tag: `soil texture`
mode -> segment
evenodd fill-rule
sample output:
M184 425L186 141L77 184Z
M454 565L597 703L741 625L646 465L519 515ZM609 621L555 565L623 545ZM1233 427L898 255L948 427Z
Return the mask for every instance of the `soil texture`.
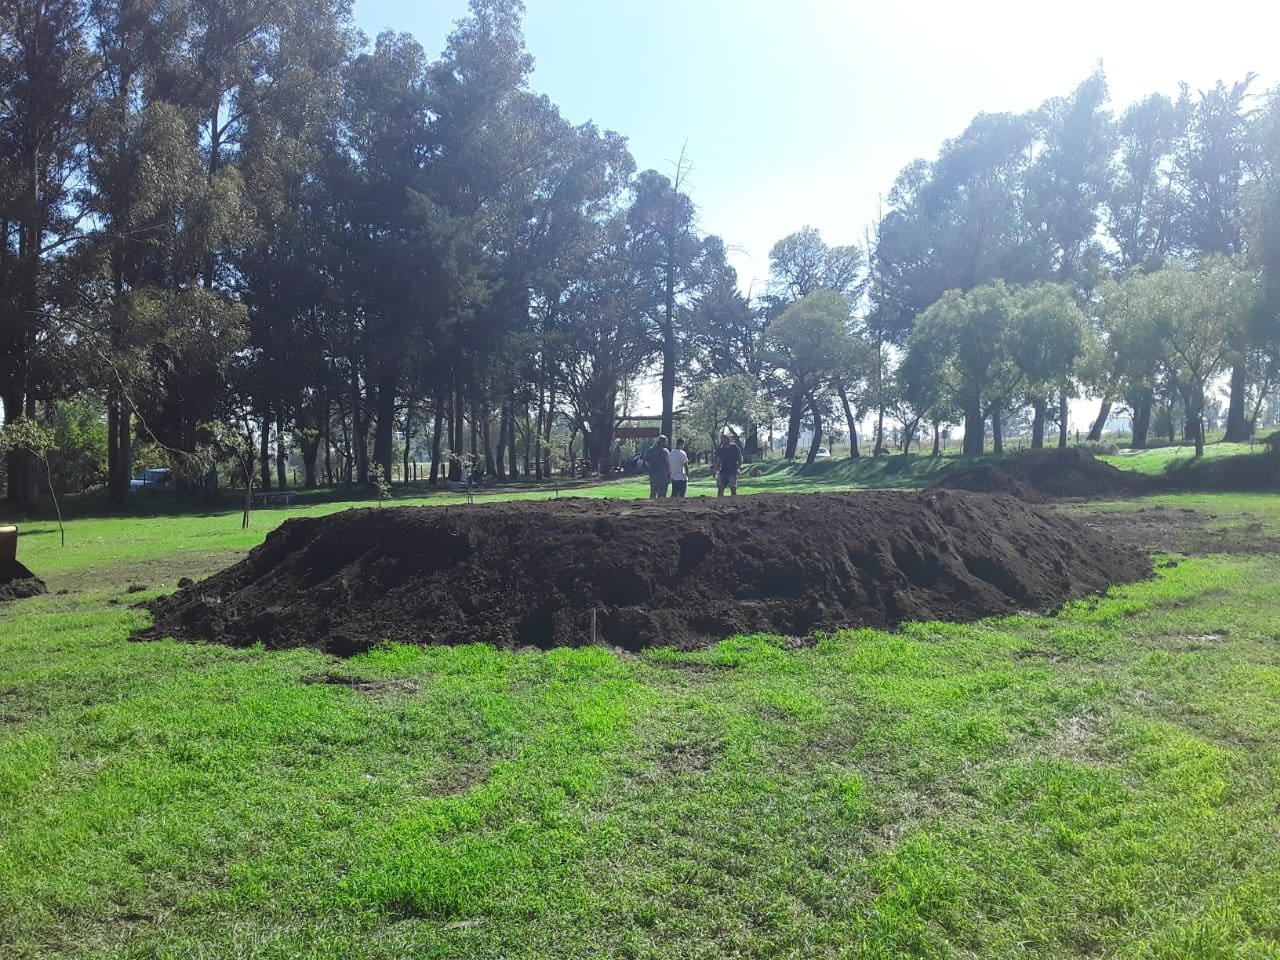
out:
M1027 450L997 463L957 464L942 471L932 489L955 489L1006 494L1030 502L1045 502L1064 499L1120 498L1154 493L1166 486L1162 480L1117 468L1096 458L1088 451L1078 448Z
M1280 536L1273 535L1266 524L1250 513L1221 515L1204 513L1196 510L1156 504L1134 510L1085 511L1083 507L1069 507L1078 521L1089 528L1106 533L1114 539L1148 551L1193 556L1216 554L1251 555L1280 555Z
M47 593L46 584L20 562L15 560L0 559L0 602L16 600Z
M855 626L884 627L911 620L966 620L1022 610L1049 611L1066 601L1151 575L1147 553L1064 516L1007 496L939 490L920 493L824 493L657 501L567 500L494 503L472 506L353 510L325 517L288 520L240 562L199 583L144 604L154 615L154 625L136 639L175 638L277 648L304 646L348 656L385 640L421 644L487 643L509 648L599 644L631 650L660 646L699 648L737 633L766 632L791 636Z

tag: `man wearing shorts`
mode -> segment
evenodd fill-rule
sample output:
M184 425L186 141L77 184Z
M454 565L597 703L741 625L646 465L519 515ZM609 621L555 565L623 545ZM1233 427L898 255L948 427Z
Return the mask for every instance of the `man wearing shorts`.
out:
M734 442L732 437L727 433L722 435L721 444L717 451L717 497L722 497L727 487L731 496L736 496L736 491L739 471L743 460L741 448Z

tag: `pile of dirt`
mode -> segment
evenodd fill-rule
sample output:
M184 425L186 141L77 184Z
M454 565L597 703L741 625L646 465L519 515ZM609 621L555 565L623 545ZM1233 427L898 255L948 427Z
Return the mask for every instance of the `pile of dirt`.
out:
M995 463L957 464L942 471L932 489L954 489L1007 494L1029 502L1043 502L1062 499L1112 498L1144 495L1155 492L1161 485L1157 479L1117 468L1099 460L1086 450L1079 448L1029 450Z
M1268 452L1259 454L1241 454L1227 457L1196 459L1181 463L1166 472L1166 482L1172 489L1223 492L1280 491L1280 453L1269 448Z
M21 563L15 560L0 557L0 602L16 600L47 593L46 584Z
M910 620L966 620L1018 610L1048 610L1074 598L1149 576L1151 565L1144 552L1015 499L949 491L910 494L890 493L759 495L728 500L642 501L563 500L433 508L369 509L287 521L241 562L202 582L147 603L155 623L137 639L166 637L278 648L305 646L347 656L384 640L421 644L487 643L508 648L601 644L632 650L655 646L700 647L738 633L767 632L793 636L851 626L883 627Z

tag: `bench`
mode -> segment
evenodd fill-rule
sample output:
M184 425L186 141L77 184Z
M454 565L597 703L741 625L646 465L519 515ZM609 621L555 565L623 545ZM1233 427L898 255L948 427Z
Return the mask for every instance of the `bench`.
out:
M252 501L253 506L262 507L285 506L291 505L294 495L292 492L270 492L253 494Z

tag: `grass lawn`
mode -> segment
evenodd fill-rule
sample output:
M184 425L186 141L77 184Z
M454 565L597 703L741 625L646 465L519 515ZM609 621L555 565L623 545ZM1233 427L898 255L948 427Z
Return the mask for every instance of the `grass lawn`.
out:
M734 637L703 653L617 656L597 648L514 655L486 648L385 647L345 662L306 651L279 653L125 639L146 617L128 605L231 562L286 516L337 509L340 504L257 512L252 530L240 531L238 513L71 520L65 550L52 523L25 526L18 556L60 593L0 608L0 956L17 958L990 957L1274 958L1280 955L1280 559L1272 554L1200 556L1161 566L1155 579L1048 616L841 633L797 649L778 637ZM1280 497L1205 495L1158 498L1166 510L1198 509L1241 536L1280 534ZM756 478L755 489L799 489L820 479L791 473ZM643 480L583 489L598 495L638 496ZM838 460L826 490L865 481Z

